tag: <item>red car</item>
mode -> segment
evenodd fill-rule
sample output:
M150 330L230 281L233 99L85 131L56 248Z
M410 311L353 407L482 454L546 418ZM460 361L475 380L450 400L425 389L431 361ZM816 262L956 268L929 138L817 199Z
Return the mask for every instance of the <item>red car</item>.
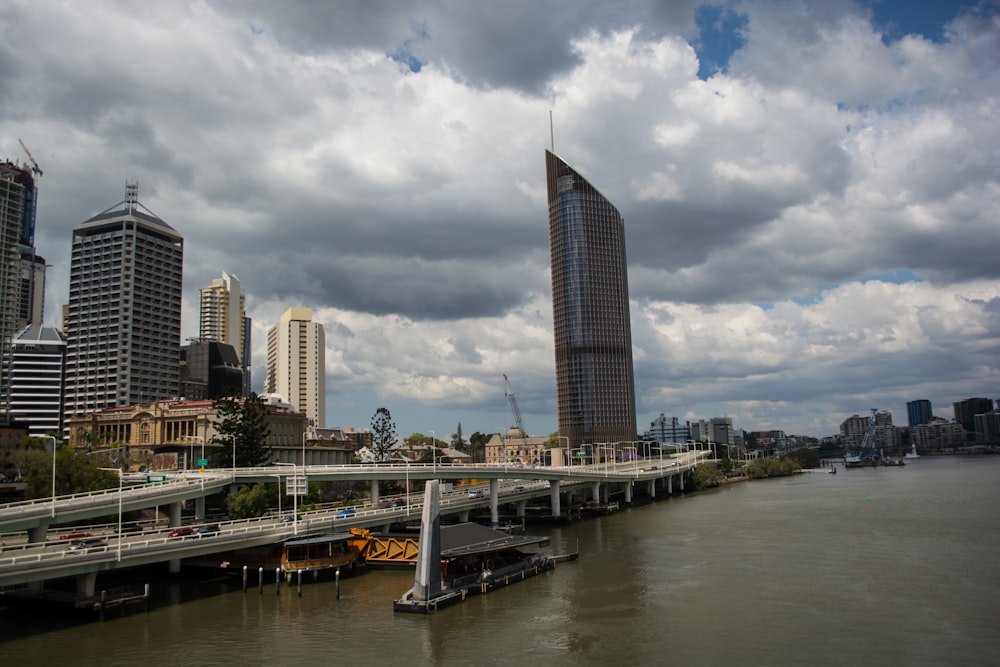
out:
M62 535L58 538L61 540L71 540L93 537L92 533L86 532L75 532Z
M169 533L168 538L174 538L185 537L194 534L194 529L190 527L182 527L174 530Z

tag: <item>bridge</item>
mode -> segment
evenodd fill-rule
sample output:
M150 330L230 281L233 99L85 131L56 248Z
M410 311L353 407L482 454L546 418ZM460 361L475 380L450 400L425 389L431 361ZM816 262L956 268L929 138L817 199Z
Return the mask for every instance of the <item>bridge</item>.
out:
M0 587L30 584L37 586L46 579L76 576L80 592L92 596L98 572L168 561L172 572L179 572L181 559L277 543L298 534L344 532L353 527L377 529L399 522L418 519L422 510L422 493L407 495L399 507L385 507L379 496L378 481L486 480L476 486L464 485L461 490L441 494L441 513L456 515L465 522L473 511L488 507L494 526L498 523L500 504L513 503L519 516L523 516L528 501L548 495L552 516L561 516L561 493L570 492L606 502L613 488L631 502L633 485L645 485L648 495L655 497L658 486L668 494L673 491L675 480L683 491L684 475L708 456L710 452L696 451L663 458L557 467L496 466L447 464L384 464L333 466L272 466L221 471L160 473L157 482L90 493L0 505L0 532L6 545L12 533L27 531L27 539L4 547L0 557ZM295 515L290 523L277 516L246 520L219 522L220 531L181 538L168 536L173 528L180 527L182 504L194 500L196 521L204 521L204 498L236 483L273 482L282 477L304 477L308 482L358 480L371 483L372 501L355 507L347 517L340 507ZM95 547L74 550L67 541L47 539L48 529L62 524L118 514L120 528ZM170 524L135 534L121 532L120 516L127 511L167 506Z

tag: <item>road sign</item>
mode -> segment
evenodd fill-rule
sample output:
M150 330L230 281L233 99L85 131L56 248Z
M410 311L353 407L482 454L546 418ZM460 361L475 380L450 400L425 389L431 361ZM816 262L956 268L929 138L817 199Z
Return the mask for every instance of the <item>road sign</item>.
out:
M166 475L147 475L146 479L147 483L161 483L166 481Z
M577 457L581 458L585 458L587 456L586 452L582 451L576 453Z
M198 459L197 462L198 467L203 468L207 467L208 465L208 459Z
M306 476L291 476L287 478L286 489L286 495L306 496L308 492L308 482Z

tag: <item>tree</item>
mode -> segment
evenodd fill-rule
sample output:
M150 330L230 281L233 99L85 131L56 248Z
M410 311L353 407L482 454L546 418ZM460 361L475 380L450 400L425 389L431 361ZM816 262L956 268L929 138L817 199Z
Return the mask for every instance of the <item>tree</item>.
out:
M474 461L485 462L485 446L489 439L489 436L477 431L470 436L469 443L470 454L472 455Z
M64 495L88 492L117 487L119 483L117 473L100 468L99 461L92 461L84 453L64 445L57 449L55 456L56 462L55 468L56 495ZM25 498L30 499L52 497L52 476L53 456L39 447L39 441L29 438L27 445L36 447L19 453L15 457L15 463L25 482Z
M723 479L723 475L718 466L713 463L708 464L700 464L694 468L691 475L694 482L696 490L702 490L710 487L719 486Z
M381 407L376 410L371 422L372 440L372 450L375 461L387 461L391 456L391 452L397 442L396 428L388 408Z
M217 434L211 439L213 443L220 446L212 457L214 465L218 467L253 467L269 462L270 455L264 443L269 434L269 428L266 417L267 411L262 399L252 391L247 397L226 396L215 401L215 406L219 420L212 423ZM236 460L234 465L233 458L234 448Z
M463 437L462 426L459 421L456 432L452 434L451 447L460 451L465 451L466 447L466 443Z
M267 513L272 499L276 497L274 493L274 485L258 483L251 486L243 486L236 491L227 495L225 499L226 510L228 515L231 519L243 519L261 517Z

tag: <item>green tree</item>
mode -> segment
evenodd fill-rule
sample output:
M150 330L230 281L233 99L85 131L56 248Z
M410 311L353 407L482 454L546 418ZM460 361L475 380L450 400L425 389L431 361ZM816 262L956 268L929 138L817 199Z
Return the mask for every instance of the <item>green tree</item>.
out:
M270 432L266 417L267 413L263 400L255 393L251 392L247 397L226 396L215 401L218 420L213 423L216 432L211 441L219 447L212 456L213 465L217 467L254 467L270 462L270 453L264 443ZM233 461L234 449L236 458L235 465Z
M695 467L692 471L692 478L695 484L696 490L703 490L710 487L719 486L724 477L721 471L717 465L713 463L711 464L702 464Z
M472 456L474 461L481 462L485 461L485 446L489 439L489 436L480 432L476 431L469 437L469 452Z
M371 422L372 440L372 450L375 461L385 461L389 459L397 442L396 428L388 408L382 406L376 410Z
M100 462L90 461L86 454L66 445L58 447L55 456L55 477L56 495L64 495L89 492L117 487L119 482L117 474L113 471L101 469ZM15 454L14 461L25 482L25 499L33 499L51 497L52 489L53 455L43 450L45 440L29 439L28 446L33 448Z
M785 457L796 462L799 468L807 469L819 467L820 461L820 457L819 452L815 449L805 448L801 448L788 453Z
M460 451L466 451L466 441L464 440L461 423L459 421L456 432L452 434L451 447Z
M258 484L242 486L235 492L228 494L225 499L225 504L227 513L231 519L243 519L260 517L266 514L272 501L277 499L273 484Z

